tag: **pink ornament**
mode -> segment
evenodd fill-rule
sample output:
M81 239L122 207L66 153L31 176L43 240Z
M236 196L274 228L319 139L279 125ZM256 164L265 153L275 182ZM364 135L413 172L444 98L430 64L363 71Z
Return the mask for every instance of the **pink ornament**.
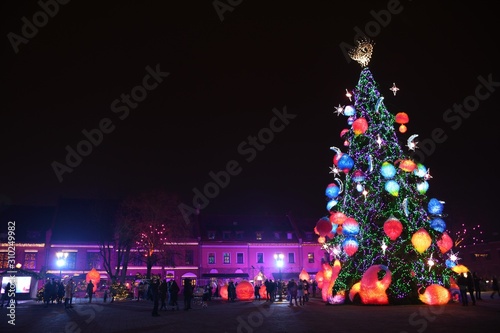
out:
M352 125L353 130L356 136L362 134L363 134L367 131L368 127L368 123L367 123L366 119L361 117L355 120Z

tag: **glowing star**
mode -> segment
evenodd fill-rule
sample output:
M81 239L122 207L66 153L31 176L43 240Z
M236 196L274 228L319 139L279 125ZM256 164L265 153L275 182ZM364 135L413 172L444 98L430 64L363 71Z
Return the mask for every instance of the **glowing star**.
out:
M352 95L346 88L346 95L349 99L349 101L352 101Z
M393 85L390 89L393 93L395 97L397 92L397 91L401 90L394 84L396 83L393 83Z
M385 252L387 248L387 244L386 246L385 241L382 241L382 246L381 246L384 256L385 254Z
M339 106L337 107L335 107L335 112L337 115L338 116L343 115L344 108L339 104Z
M418 142L413 141L417 136L418 138L418 134L414 134L409 137L407 141L407 146L410 150L415 151L416 148L418 148L417 146Z
M433 254L431 252L431 255L428 261L427 262L428 266L429 264L429 272L431 269L435 264L435 263L432 257Z
M429 179L433 178L430 174L430 169L429 167L424 176L425 181L426 180L430 180Z
M383 141L379 135L377 135L376 143L377 143L379 148L381 148L381 146L383 142Z
M332 250L331 249L333 255L337 257L340 255L341 251L340 245L337 245L333 247Z
M455 253L454 254L452 250L451 249L449 255L448 253L449 260L457 264L458 264L458 260L460 260L462 259L458 257L458 253L460 252Z
M362 39L357 40L357 44L356 48L354 48L348 51L349 56L354 60L358 62L362 67L367 67L372 55L374 43L370 40L366 38L362 38Z
M335 175L339 175L341 171L341 170L334 165L333 167L328 167L330 168L330 172L328 173L332 174L333 173Z
M365 198L365 202L366 201L366 197L368 194L368 192L365 188L365 191L364 189L362 193Z

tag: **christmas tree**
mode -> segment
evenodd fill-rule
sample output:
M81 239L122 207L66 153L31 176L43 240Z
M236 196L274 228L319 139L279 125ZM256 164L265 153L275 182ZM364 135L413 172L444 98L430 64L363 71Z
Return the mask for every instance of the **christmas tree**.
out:
M404 146L400 142L407 131L408 115L402 112L394 115L385 108L384 99L368 66L374 46L372 41L361 39L349 55L363 67L358 82L352 93L346 90L351 104L337 107L336 113L347 117L348 128L341 131L347 153L336 147L329 147L334 153L331 170L334 180L325 188L328 215L320 218L315 227L318 239L330 256L331 262L323 267L324 279L323 283L329 303L359 302L365 304L406 304L423 302L429 304L444 304L450 300L450 277L455 277L460 269L452 250L453 242L447 232L443 214L444 202L426 195L431 177L428 169L423 164L412 161L411 152L418 148L417 135L409 135ZM390 89L395 95L398 89L395 84Z

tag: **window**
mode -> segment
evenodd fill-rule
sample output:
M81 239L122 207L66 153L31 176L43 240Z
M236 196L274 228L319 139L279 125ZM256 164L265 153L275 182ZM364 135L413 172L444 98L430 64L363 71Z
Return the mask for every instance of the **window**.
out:
M66 252L68 253L68 257L66 259L66 265L62 267L65 269L76 269L76 266L77 252Z
M236 237L238 240L242 240L243 238L243 232L238 232L236 233Z
M295 258L294 253L288 253L288 262L291 263L295 263L295 259L293 258Z
M312 241L313 239L313 233L311 232L306 232L305 235L305 239L308 241Z
M223 239L225 240L229 240L231 235L231 232L227 231L224 231L223 234Z
M0 252L0 268L3 269L7 269L8 267L8 252Z
M264 254L262 253L257 253L257 263L264 263Z
M237 253L237 264L243 264L244 262L244 260L243 253Z
M256 232L256 240L262 240L262 232Z
M280 233L278 232L274 232L274 238L275 240L279 240L280 238Z
M314 263L314 253L309 252L307 256L308 256L308 263Z
M207 233L208 239L212 240L215 239L215 232L213 231L208 231L208 235Z
M208 256L208 264L215 264L215 253L209 253Z
M223 254L223 263L226 264L230 264L230 253L226 252L224 253Z
M94 268L97 269L101 269L101 260L99 252L87 252L87 268L90 269Z
M175 253L173 252L167 252L165 255L165 265L168 267L175 267Z
M188 265L192 265L194 261L194 251L192 250L186 250L185 253L185 264Z
M287 238L288 240L292 240L293 239L293 235L292 232L288 232L287 234Z
M37 253L35 252L25 252L24 257L24 269L36 269L36 265Z

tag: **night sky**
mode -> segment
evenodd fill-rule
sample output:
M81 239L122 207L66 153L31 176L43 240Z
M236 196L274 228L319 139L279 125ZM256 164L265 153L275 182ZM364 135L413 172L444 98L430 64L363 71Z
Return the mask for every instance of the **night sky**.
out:
M330 146L344 148L339 133L347 125L345 116L336 116L334 106L350 104L344 92L356 86L362 68L346 56L346 48L354 45L355 35L366 34L376 43L370 67L390 113L406 112L409 116L408 133L419 134L417 141L427 142L423 161L432 174L428 196L444 201L448 227L457 228L459 224L477 225L489 232L499 230L495 210L499 182L495 164L500 132L495 125L499 108L500 84L497 17L489 2L476 1L472 4L413 1L317 1L301 2L279 1L69 1L65 4L44 0L46 9L36 1L10 1L2 4L4 47L2 100L0 202L15 204L54 205L59 197L116 199L141 190L162 187L180 194L186 205L193 206L194 189L202 192L218 173L221 182L201 212L240 214L284 214L291 211L298 215L319 218L326 214L324 190L334 177L329 172L333 155ZM83 150L87 156L67 160L68 148ZM447 138L439 143L432 139L432 131L441 128ZM394 82L400 89L395 97L389 89ZM464 105L462 113L454 112L454 105ZM252 142L260 133L266 142ZM58 177L53 166L61 168Z

